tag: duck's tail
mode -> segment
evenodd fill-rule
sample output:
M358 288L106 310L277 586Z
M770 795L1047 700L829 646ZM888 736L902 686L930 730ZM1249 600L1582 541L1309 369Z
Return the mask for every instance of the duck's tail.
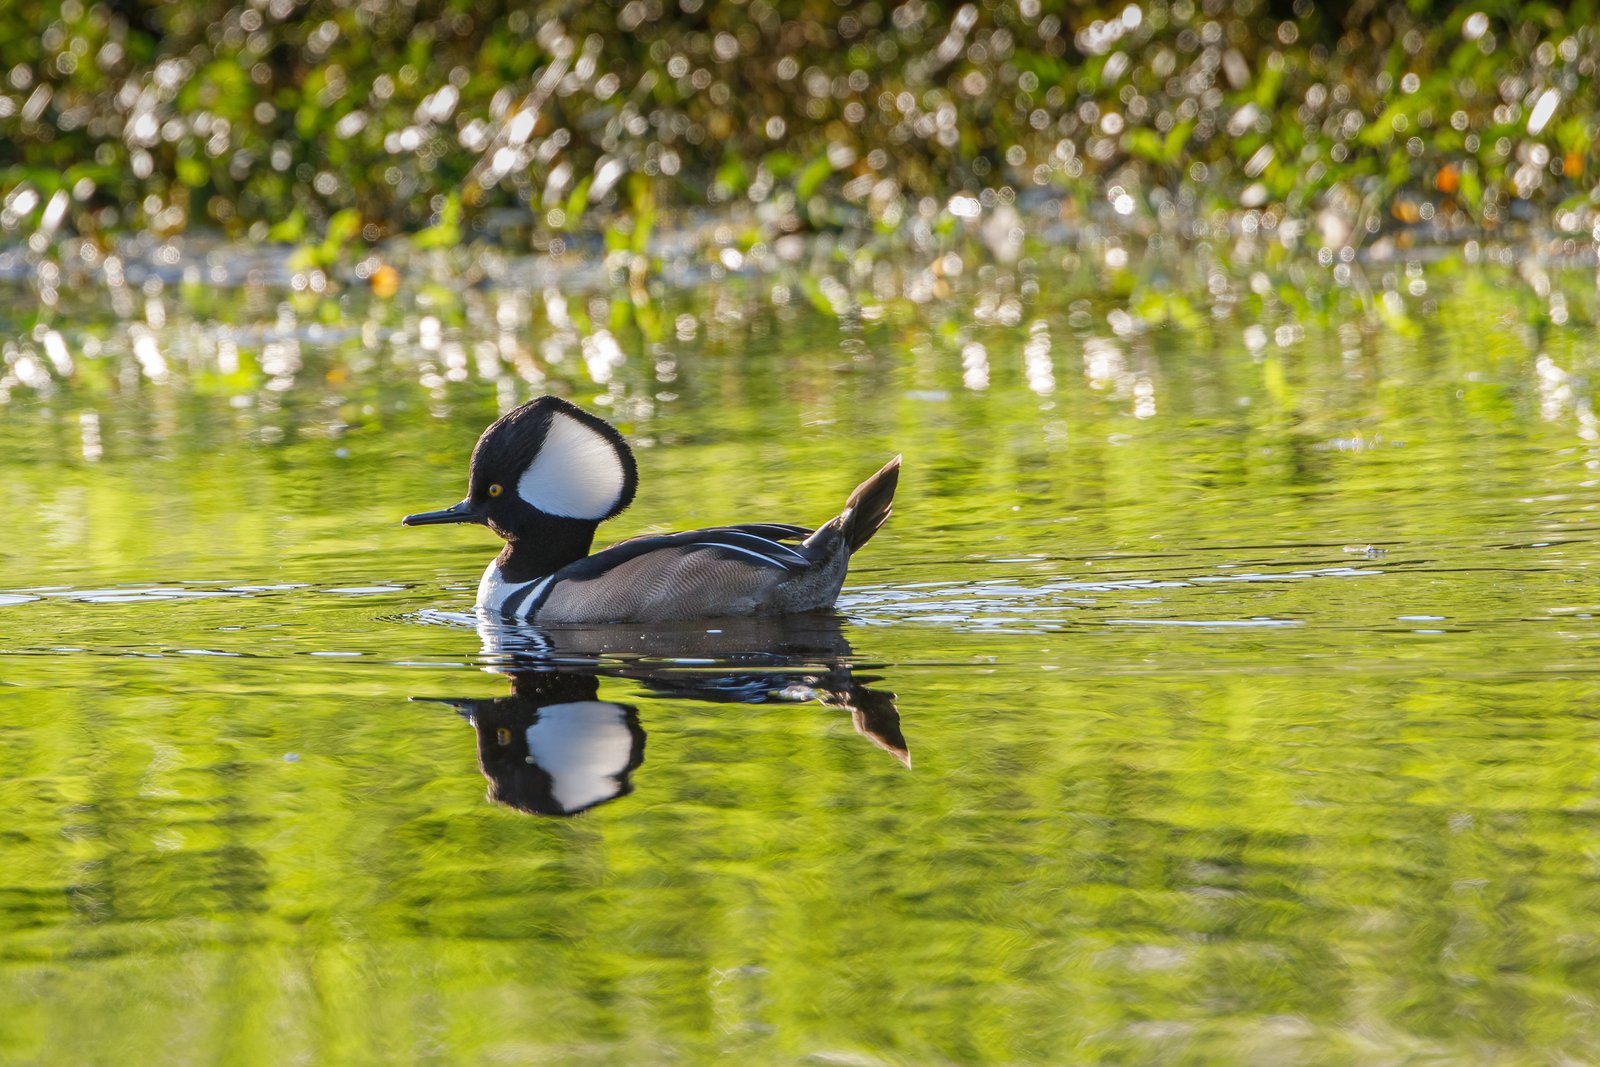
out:
M898 453L876 473L863 482L852 492L842 512L821 528L806 541L808 545L818 541L829 533L835 532L845 540L852 554L866 544L891 515L902 458Z

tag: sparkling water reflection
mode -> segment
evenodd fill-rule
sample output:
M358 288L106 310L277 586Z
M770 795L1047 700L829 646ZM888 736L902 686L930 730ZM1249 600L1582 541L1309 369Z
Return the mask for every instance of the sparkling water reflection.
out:
M974 322L979 292L876 319L719 286L636 304L485 290L466 298L507 314L431 310L435 327L240 336L276 315L208 294L243 322L226 328L169 294L165 327L148 327L170 370L162 382L108 355L44 390L13 386L0 428L0 492L10 504L0 601L0 955L0 1058L22 1061L289 1059L994 1063L1163 1062L1589 1061L1600 1057L1589 1005L1600 971L1597 882L1595 463L1586 386L1600 366L1592 335L1529 325L1530 303L1476 275L1428 277L1435 314L1404 334L1363 319L1283 334L1227 312L1194 328L1114 327L1085 285L1034 266L1042 285L1008 326L1010 283L991 275L992 322ZM461 460L490 416L538 388L606 407L639 446L642 494L610 536L760 517L814 523L853 485L864 455L907 454L895 519L859 558L836 619L802 634L506 631L469 614L491 538L463 529L420 544L397 525L413 500L460 492ZM59 325L63 337L125 336L88 309Z

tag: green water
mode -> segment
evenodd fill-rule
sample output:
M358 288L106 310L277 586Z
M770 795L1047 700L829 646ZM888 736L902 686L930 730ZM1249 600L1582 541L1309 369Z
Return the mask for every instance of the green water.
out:
M721 283L636 301L479 289L386 308L356 300L315 314L271 291L166 291L155 339L166 373L137 356L136 328L91 297L37 320L26 292L8 289L0 322L43 360L43 331L57 331L78 365L45 393L17 384L0 412L0 565L0 1061L19 1063L1541 1063L1600 1059L1600 741L1595 519L1600 444L1587 381L1600 367L1593 327L1535 317L1512 271L1444 276L1397 324L1398 300L1298 324L1282 307L1217 306L1184 326L1120 322L1085 279L973 277L931 301L772 300L766 282ZM838 624L748 634L558 633L558 670L526 674L533 637L477 625L467 612L493 545L482 529L401 529L400 515L459 499L474 437L504 407L548 389L609 414L639 447L639 501L601 537L740 520L821 521L894 450L907 456L895 517L851 569ZM601 802L567 819L486 801L499 749L552 700L605 708L631 770L568 795Z

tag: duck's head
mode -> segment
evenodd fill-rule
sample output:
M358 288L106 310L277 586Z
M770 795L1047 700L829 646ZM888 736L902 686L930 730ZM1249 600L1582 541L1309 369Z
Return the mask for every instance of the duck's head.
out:
M542 396L501 417L482 434L471 456L468 497L447 509L408 515L402 520L405 525L479 523L509 541L554 525L584 524L590 527L618 514L632 502L637 486L637 469L632 453L620 434L608 423L555 396Z

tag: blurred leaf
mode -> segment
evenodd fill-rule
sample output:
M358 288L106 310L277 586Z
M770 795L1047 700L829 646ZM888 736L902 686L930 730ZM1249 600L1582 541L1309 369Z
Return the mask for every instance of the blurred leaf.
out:
M282 243L298 243L305 234L305 216L303 211L297 209L270 228L267 235L269 240Z
M1127 131L1123 138L1123 149L1132 155L1153 162L1167 162L1167 155L1161 138L1154 130L1144 127L1136 127Z
M564 228L570 231L575 230L581 221L588 205L588 195L593 183L593 175L589 174L578 181L568 197L565 206L566 220Z
M444 206L439 213L439 219L435 224L419 232L413 239L413 244L420 249L445 248L455 247L461 243L461 229L462 207L459 194L451 193L446 198Z
M361 228L361 218L359 212L354 209L346 209L334 214L327 223L325 244L337 248L357 238Z
M176 172L179 179L184 185L191 189L199 189L209 181L209 169L202 161L191 158L178 158L176 162Z
M1263 111L1269 111L1276 106L1280 90L1285 78L1287 64L1281 63L1275 66L1270 64L1260 73L1254 92L1254 101Z
M1177 164L1181 159L1182 153L1196 125L1194 119L1175 124L1165 137L1163 143L1163 156L1168 163Z
M802 203L809 201L823 183L833 172L833 166L826 155L821 155L808 164L795 181L795 196Z
M1477 212L1481 211L1483 193L1482 184L1476 164L1469 161L1461 166L1459 170L1459 192L1462 199L1473 211Z

